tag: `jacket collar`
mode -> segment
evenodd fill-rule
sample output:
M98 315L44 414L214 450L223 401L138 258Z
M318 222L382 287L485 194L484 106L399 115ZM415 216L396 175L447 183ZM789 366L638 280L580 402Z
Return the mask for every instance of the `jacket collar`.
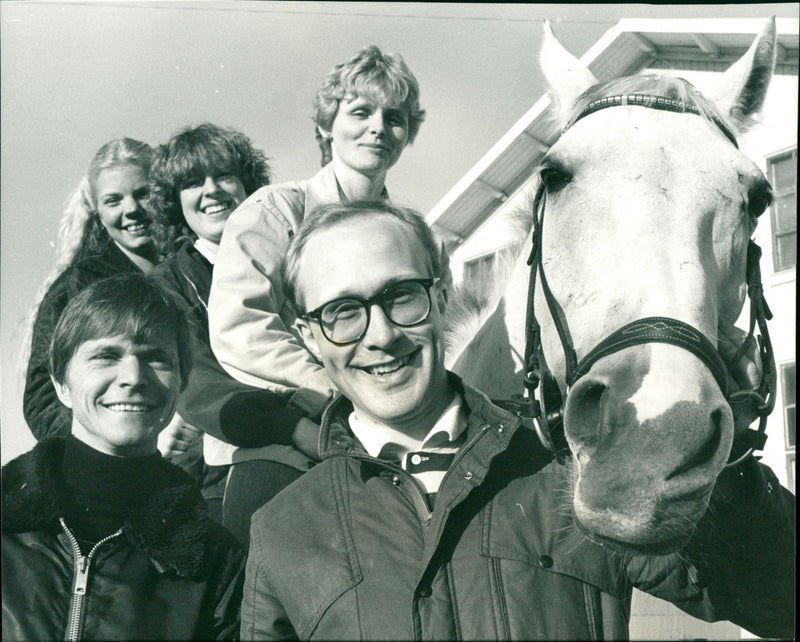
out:
M501 438L497 445L501 451L520 424L520 418L496 406L481 392L464 383L455 373L448 372L448 377L451 384L462 396L470 417L467 432L467 443L487 426L502 426ZM320 444L320 454L323 459L333 456L353 454L355 452L366 452L363 446L349 428L348 417L353 408L352 403L342 395L337 395L324 410L321 421Z
M123 531L132 545L146 554L160 571L170 570L189 578L200 577L207 562L205 546L209 527L206 507L199 490L189 476L178 467L164 461L158 490L149 497L140 510L130 515L123 526ZM36 531L59 532L63 489L60 472L64 453L65 438L49 438L41 441L30 451L9 462L2 470L2 532L9 533Z
M207 302L210 288L213 270L213 266L195 246L193 242L187 240L179 249L176 255L177 266L183 275L197 285L202 286L204 301Z
M193 239L186 238L178 247L174 255L177 259L174 259L182 269L190 269L195 272L203 269L207 271L213 267L211 263L203 255L197 248ZM168 257L162 264L170 260Z
M320 205L342 202L339 183L333 168L333 163L331 162L326 165L314 176L305 183L306 194L304 210L304 218L308 215L311 210ZM389 199L388 192L384 186L382 197L385 201Z
M113 241L109 241L101 250L94 254L91 254L81 259L76 265L80 270L87 272L94 272L104 277L109 275L109 273L124 272L137 272L141 271Z
M175 252L155 267L151 274L169 294L179 294L178 302L185 301L187 305L201 304L206 310L212 281L213 267L197 249L191 240L185 239ZM193 314L189 313L190 321Z

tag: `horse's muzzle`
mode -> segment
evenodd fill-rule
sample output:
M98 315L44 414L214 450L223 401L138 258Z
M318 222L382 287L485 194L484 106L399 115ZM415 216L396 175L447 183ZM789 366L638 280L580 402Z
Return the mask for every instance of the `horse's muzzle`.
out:
M725 464L734 437L731 411L713 376L705 365L688 352L674 346L652 344L632 347L600 360L571 389L566 404L564 422L565 435L575 458L575 516L584 529L617 541L643 546L657 542L679 541L686 532L690 533L704 512L706 503L718 475Z

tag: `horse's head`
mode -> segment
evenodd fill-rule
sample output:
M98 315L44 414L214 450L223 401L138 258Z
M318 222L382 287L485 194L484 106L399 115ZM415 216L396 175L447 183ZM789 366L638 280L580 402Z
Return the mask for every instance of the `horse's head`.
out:
M564 132L542 162L541 263L535 298L545 360L566 394L564 430L574 460L575 478L573 505L577 523L589 533L636 550L668 550L686 538L704 512L716 479L728 459L734 435L732 412L709 362L681 344L681 332L686 332L686 343L696 342L695 329L716 348L720 331L733 325L744 303L747 245L758 217L770 202L770 187L759 168L737 149L733 132L742 131L751 115L761 107L774 64L775 24L771 21L745 56L724 75L715 92L707 99L684 80L639 76L599 84L580 62L563 49L547 26L541 61ZM572 382L563 345L572 343L578 361L621 327L639 319L663 316L683 322L673 343L650 342L610 351Z

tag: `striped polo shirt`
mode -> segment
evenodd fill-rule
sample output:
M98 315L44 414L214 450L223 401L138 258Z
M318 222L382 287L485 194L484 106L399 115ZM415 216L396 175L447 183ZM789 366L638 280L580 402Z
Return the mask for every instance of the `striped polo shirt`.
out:
M467 418L462 397L457 392L451 402L422 441L413 438L398 430L363 417L359 417L355 411L349 415L349 425L354 434L364 446L369 455L377 458L398 460L402 468L421 483L427 494L431 496L438 492L439 486L455 455L466 437Z

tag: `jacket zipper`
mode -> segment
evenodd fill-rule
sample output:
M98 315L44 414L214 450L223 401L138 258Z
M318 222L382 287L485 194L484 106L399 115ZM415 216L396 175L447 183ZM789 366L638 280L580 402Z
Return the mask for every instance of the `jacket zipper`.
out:
M199 302L205 310L206 314L208 314L208 307L206 303L202 298L198 289L195 283L187 276L183 274L184 278L189 284L193 290Z
M429 510L419 483L412 475L399 466L380 459L362 455L355 453L357 458L373 463L376 463L391 471L403 476L410 482L415 492L411 492L411 498L417 512L424 526L428 524L432 515L431 511Z
M421 485L413 476L401 467L385 461L369 456L360 455L356 453L357 458L379 464L395 472L404 476L413 483L412 485L416 492L411 493L412 500L417 511L424 525L427 526L431 519L432 513L428 508ZM444 485L445 481L452 470L455 466L488 430L489 426L485 425L478 434L471 439L458 454L454 459L449 469L445 474L439 487L440 488Z
M461 449L454 459L451 465L443 477L440 484L440 488L443 486L447 478L455 467L472 448L476 443L489 429L490 425L484 425L479 433Z
M87 556L82 555L77 539L67 526L62 518L59 518L60 523L72 546L75 564L75 574L67 624L67 630L65 634L65 641L79 641L83 624L84 606L84 601L87 591L90 564L98 548L110 540L122 535L122 529L102 539L94 545Z

